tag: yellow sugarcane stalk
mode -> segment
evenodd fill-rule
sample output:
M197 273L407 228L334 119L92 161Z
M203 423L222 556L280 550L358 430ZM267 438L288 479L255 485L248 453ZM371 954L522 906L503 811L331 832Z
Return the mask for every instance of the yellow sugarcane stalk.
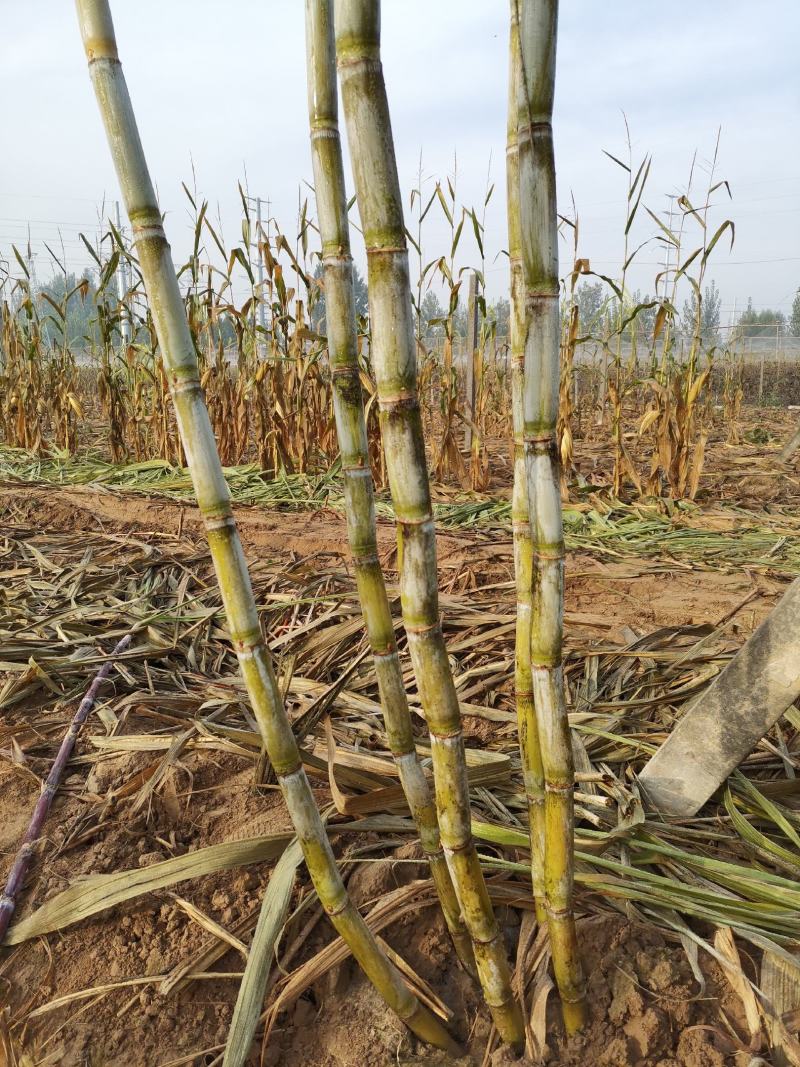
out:
M573 758L564 693L562 654L564 577L564 548L557 435L560 325L555 168L552 125L555 70L558 0L516 0L520 63L517 130L520 239L524 317L523 437L533 556L533 590L531 628L531 672L545 787L544 811L545 833L544 886L554 968L567 1032L574 1033L585 1021L585 986L578 948L573 908L574 844Z
M362 612L371 646L389 745L436 886L446 922L461 961L474 974L475 965L471 942L462 917L441 844L434 802L428 782L417 757L412 725L394 633L394 626L378 554L374 497L359 366L347 204L339 127L332 0L306 0L306 39L309 121L319 231L321 236L327 337L333 387L333 402L341 458L349 545L353 558Z
M406 239L387 98L380 58L380 4L375 0L336 0L336 46L345 117L359 210L367 250L372 356L380 407L381 431L393 504L397 519L402 612L420 698L430 732L437 807L441 838L464 919L473 942L479 978L497 1029L505 1041L520 1048L525 1040L520 1010L511 987L510 972L503 937L492 909L471 832L468 787L460 711L439 618L435 533L416 380L416 359Z
M437 1018L417 1000L380 947L346 892L309 784L276 681L270 657L261 630L249 576L199 378L196 356L172 260L119 58L108 0L76 0L80 26L93 84L131 226L182 441L220 587L230 635L258 726L295 827L309 873L324 909L372 983L395 1012L417 1035L437 1046L456 1053L458 1048Z
M532 881L537 918L542 925L546 922L544 879L544 781L534 702L531 663L531 627L533 596L533 550L527 489L524 438L524 298L520 241L518 119L518 98L521 75L516 0L511 0L509 56L509 96L506 164L507 190L508 246L510 266L510 314L509 325L512 380L512 417L514 441L514 469L512 512L516 596L515 691L522 770L528 807Z

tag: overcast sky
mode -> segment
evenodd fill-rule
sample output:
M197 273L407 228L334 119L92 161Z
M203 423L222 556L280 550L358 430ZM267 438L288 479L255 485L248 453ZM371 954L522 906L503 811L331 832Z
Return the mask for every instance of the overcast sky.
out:
M644 200L656 213L668 207L667 194L684 192L693 155L697 150L696 197L700 199L718 132L722 128L716 176L729 180L734 199L728 204L718 192L712 226L729 216L737 223L735 248L719 243L709 272L723 292L723 323L752 296L755 305L788 308L800 283L800 78L797 61L800 20L799 0L702 0L653 3L646 0L561 0L555 123L560 210L570 214L573 195L581 220L581 252L600 273L619 274L627 176L601 152L627 158L623 111L631 129L634 162L651 153L653 162ZM295 234L298 194L311 196L305 87L303 0L113 0L112 5L123 64L176 260L186 252L190 229L180 181L190 182L193 161L198 189L219 213L229 247L239 238L237 180L246 178L250 194L268 198L286 234ZM0 183L0 258L10 259L12 241L24 247L29 227L40 280L52 273L41 241L63 242L69 267L79 269L88 261L76 238L80 229L94 236L100 204L116 199L118 190L85 65L73 5L67 0L0 0L2 23L0 78L4 133ZM490 297L506 289L504 173L508 6L506 0L383 0L383 53L400 173L407 206L421 151L427 190L452 172L457 155L459 201L481 207L488 173L497 186L487 214L487 280ZM664 249L654 243L643 248L631 285L650 292ZM442 215L432 211L424 233L426 260L447 251ZM645 241L654 228L643 212L632 242ZM474 242L464 239L461 263L478 263ZM570 261L571 249L562 242L562 271Z

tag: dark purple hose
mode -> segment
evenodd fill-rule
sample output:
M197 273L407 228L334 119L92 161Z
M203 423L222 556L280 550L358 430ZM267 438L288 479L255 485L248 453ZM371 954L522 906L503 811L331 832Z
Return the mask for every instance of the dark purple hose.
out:
M29 826L10 872L0 900L0 944L2 944L16 906L16 898L23 884L46 818L59 785L64 770L71 757L78 734L93 707L102 683L108 678L115 658L125 651L131 642L133 636L129 634L121 639L98 672L82 701L64 738L33 812Z

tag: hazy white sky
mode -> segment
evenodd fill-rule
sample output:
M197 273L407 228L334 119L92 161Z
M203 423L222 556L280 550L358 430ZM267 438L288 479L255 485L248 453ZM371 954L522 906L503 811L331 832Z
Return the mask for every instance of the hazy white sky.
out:
M581 218L581 252L600 273L619 273L625 209L625 174L601 153L625 154L623 110L630 125L635 163L650 152L654 160L644 200L655 212L667 207L666 194L684 191L693 152L699 151L698 190L721 126L717 175L730 181L734 200L720 205L710 225L730 216L736 221L736 243L718 245L709 274L723 291L723 321L751 295L756 305L788 309L800 282L800 76L797 64L800 17L799 0L673 0L668 4L636 0L562 0L555 119L560 208L567 212L573 195ZM199 190L220 214L229 247L239 238L237 180L246 177L250 193L268 198L287 235L296 233L298 187L311 180L305 92L303 0L112 0L121 56L177 261L188 249L189 225L180 182L190 182L193 160ZM42 239L56 247L62 238L69 267L79 269L88 261L77 240L79 230L95 235L99 205L119 195L83 57L73 5L67 0L0 0L0 97L3 101L4 149L0 166L0 258L11 259L11 243L26 244L29 223L39 279L51 274ZM506 287L504 202L507 0L383 0L383 52L401 178L407 202L421 151L428 188L451 172L457 152L459 200L481 205L489 168L497 188L487 214L487 279L490 296L502 295ZM631 285L650 291L664 251L656 243L643 248ZM447 236L441 215L432 211L424 233L426 260L446 251ZM654 227L643 214L631 238L638 244ZM475 244L465 238L461 263L477 263ZM563 244L562 271L572 252Z

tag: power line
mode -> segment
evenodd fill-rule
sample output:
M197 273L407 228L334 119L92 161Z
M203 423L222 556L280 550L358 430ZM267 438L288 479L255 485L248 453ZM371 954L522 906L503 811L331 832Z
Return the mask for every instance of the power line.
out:
M18 193L0 192L0 197L14 198L19 199L27 199L62 200L97 204L97 198L80 197L68 196L60 194L48 194Z

